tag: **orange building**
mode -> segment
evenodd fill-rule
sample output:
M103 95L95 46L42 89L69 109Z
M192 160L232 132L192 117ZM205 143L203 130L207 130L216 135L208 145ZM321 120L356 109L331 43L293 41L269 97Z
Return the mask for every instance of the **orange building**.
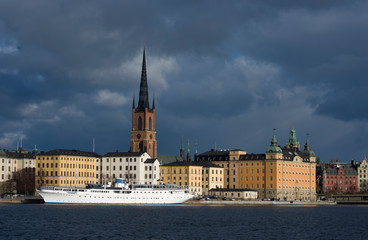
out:
M278 145L275 135L273 136L270 147L267 149L265 154L248 154L244 151L239 150L211 151L197 155L196 162L209 161L224 168L224 188L233 189L253 189L257 191L259 198L271 198L283 200L316 200L316 189L315 185L316 173L316 159L315 154L310 147L309 140L307 140L303 151L300 151L300 145L296 138L296 131L292 129L289 135L289 140L283 148Z
M277 145L277 141L274 134L270 145L265 154L249 154L240 156L239 161L239 182L240 188L249 188L257 190L260 198L271 198L283 200L316 200L316 190L315 186L316 170L316 160L314 152L310 148L308 138L303 151L299 151L300 144L296 141L295 130L291 129L289 141L283 149Z

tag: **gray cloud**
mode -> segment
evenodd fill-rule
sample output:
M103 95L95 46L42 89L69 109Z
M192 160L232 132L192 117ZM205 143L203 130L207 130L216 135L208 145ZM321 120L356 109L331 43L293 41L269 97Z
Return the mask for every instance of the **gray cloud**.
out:
M24 137L26 146L30 148L35 144L45 150L57 147L90 149L92 138L96 137L97 149L102 153L116 149L127 150L129 146L132 95L138 96L143 43L146 41L148 80L151 99L155 94L156 99L159 152L171 154L177 153L182 135L199 142L199 151L205 151L217 144L221 148L241 148L251 152L262 152L269 144L273 127L277 128L278 138L281 145L285 144L289 128L295 127L301 142L305 141L305 133L310 132L313 150L325 160L337 157L343 160L362 157L368 145L361 136L367 131L368 110L365 101L367 68L366 29L368 4L363 1L199 1L174 2L170 1L111 1L103 3L99 1L46 1L37 0L28 3L13 1L1 1L0 6L0 95L1 110L0 144L13 149L20 135Z

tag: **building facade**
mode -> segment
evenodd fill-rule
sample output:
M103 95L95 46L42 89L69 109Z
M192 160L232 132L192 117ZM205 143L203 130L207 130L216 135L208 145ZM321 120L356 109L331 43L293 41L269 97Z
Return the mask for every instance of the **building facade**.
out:
M323 172L323 189L324 193L354 193L358 192L358 178L357 165L353 163L345 164L341 164L337 162L333 164L325 164Z
M289 134L289 140L283 148L278 146L275 134L272 139L270 147L267 149L265 154L248 154L244 151L238 150L212 151L197 155L196 162L205 161L210 161L224 168L224 175L225 181L224 188L231 189L253 189L257 191L259 198L271 198L283 200L316 200L316 185L315 181L316 175L316 159L315 154L310 147L308 138L302 152L300 149L300 144L296 138L296 133L293 128Z
M234 199L241 200L256 200L258 199L258 195L257 191L250 189L231 189L224 188L220 189L211 189L209 193L209 195L213 196L216 195L217 197L224 198Z
M155 124L155 101L153 97L152 107L150 107L149 101L148 88L146 67L145 50L144 48L143 54L143 58L141 79L139 97L138 105L139 106L135 107L135 100L133 97L132 118L132 125L130 145L130 152L146 152L153 158L157 158L157 146Z
M176 184L179 186L188 186L192 194L198 195L202 195L202 171L203 167L199 165L195 164L191 164L190 162L174 162L160 166L160 177L161 183L166 184Z
M174 162L160 166L160 172L161 182L167 184L176 184L179 186L188 186L192 194L199 195L208 195L210 189L217 188L223 188L223 179L224 173L223 168L209 162L205 163L201 163L184 161L178 161Z
M230 188L234 189L239 188L239 160L240 156L246 154L246 151L241 150L237 149L233 150L217 150L211 149L210 151L203 153L195 155L195 161L201 163L206 162L210 162L223 168L224 172L224 188Z
M95 184L95 176L96 162L100 160L101 156L93 152L89 152L74 150L55 149L47 152L38 154L36 158L36 185L37 187L45 185L60 186L83 187L87 184Z
M37 153L18 149L20 150L12 151L8 151L6 152L2 150L0 150L0 182L2 182L13 179L12 178L14 173L23 169L34 169L31 171L34 171L36 163L35 154Z
M20 148L18 150L12 151L6 151L0 150L0 194L14 192L29 193L27 194L33 193L34 187L35 187L34 182L35 169L36 161L35 157L37 153L36 151L27 151Z
M157 180L159 179L159 161L156 159L152 159L147 153L117 152L111 152L104 155L96 164L96 183L103 184L107 182L113 182L114 184L116 178L125 178L128 183L141 184L157 184Z
M368 165L366 157L364 157L364 158L357 168L358 180L358 192L367 192L368 190Z

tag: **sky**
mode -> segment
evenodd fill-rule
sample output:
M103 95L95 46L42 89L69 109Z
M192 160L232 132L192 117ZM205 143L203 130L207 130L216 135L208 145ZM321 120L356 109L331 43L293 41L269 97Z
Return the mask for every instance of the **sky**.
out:
M46 151L59 148L91 151L94 138L96 152L102 155L111 151L129 151L132 99L139 94L143 47L146 46L147 73L150 101L156 97L156 128L159 154L178 155L182 137L186 150L189 139L190 152L194 154L196 141L199 154L213 149L241 149L251 153L264 153L270 144L274 129L279 145L284 146L293 127L303 150L308 133L312 150L324 163L336 158L343 162L354 160L361 161L368 152L368 106L367 101L368 83L367 79L368 63L368 2L351 0L299 1L290 0L280 1L123 1L119 0L103 1L39 1L0 0L0 147L11 150L17 148L21 140L24 149L33 149L35 144L39 150Z

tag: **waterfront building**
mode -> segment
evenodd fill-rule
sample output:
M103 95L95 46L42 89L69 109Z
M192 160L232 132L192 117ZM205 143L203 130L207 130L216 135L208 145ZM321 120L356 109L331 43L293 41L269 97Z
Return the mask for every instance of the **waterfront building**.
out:
M240 158L240 186L257 190L260 198L267 198L285 200L316 200L315 177L316 171L315 154L310 148L308 139L302 152L289 140L289 147L282 148L277 145L276 135L274 135L270 145L265 154L254 154L242 155ZM295 134L295 131L290 132Z
M353 160L351 163L345 164L340 164L339 162L328 164L324 164L323 177L323 189L324 193L354 193L358 192L358 182L357 165Z
M96 183L103 184L106 182L113 182L114 184L116 178L125 178L128 183L141 184L157 184L157 180L159 179L159 161L150 157L148 153L126 152L120 152L110 152L106 154L99 160L97 160L96 167Z
M85 187L86 184L95 184L95 176L96 162L102 157L94 152L88 152L77 150L72 150L56 149L50 151L38 154L36 158L36 186L48 185L59 186L68 186Z
M368 166L367 159L365 156L364 158L360 164L359 165L357 169L358 179L358 192L367 192L368 190Z
M143 53L143 58L141 78L138 105L139 106L135 107L135 99L133 96L132 117L132 125L130 145L130 152L147 152L153 159L157 158L157 146L155 124L155 99L153 98L152 108L151 106L150 108L148 91L147 74L146 68L145 47Z
M208 162L204 162L199 164L202 166L202 195L209 195L209 191L212 189L219 189L224 187L224 169L221 167L215 164Z
M196 162L211 162L223 168L224 170L224 188L232 188L234 189L239 188L239 157L247 152L242 150L237 149L233 150L217 150L211 149L210 151L200 154L196 154L195 159Z
M300 151L300 145L296 138L296 131L292 129L289 135L289 140L284 148L278 146L275 134L272 139L270 147L267 149L265 154L254 154L242 155L240 158L240 186L257 190L260 198L271 198L283 200L316 200L315 180L316 172L316 161L315 154L310 147L308 138L303 151Z
M257 200L258 196L258 194L256 190L248 189L234 189L220 188L218 189L212 189L209 191L209 195L212 196L216 196L220 198L225 198L241 200Z
M315 181L316 175L316 159L315 154L311 149L308 138L302 152L300 149L300 144L297 140L296 136L296 132L293 128L289 134L289 140L282 149L277 143L275 134L271 140L271 144L264 154L248 154L244 151L238 150L212 151L197 155L196 161L208 161L224 167L225 188L231 189L241 189L248 188L256 190L260 198L271 198L283 200L316 200L316 185Z
M23 182L32 178L34 179L35 166L36 164L35 156L37 153L36 147L33 151L29 151L19 148L18 150L12 151L5 151L0 149L0 194L4 193L9 192L16 189L23 193L26 192L32 192L31 189L34 189L34 181L28 181L28 187L24 183L21 187L13 184L6 184L6 182L11 181L15 183Z
M223 168L211 163L202 163L183 161L177 161L160 166L160 178L162 183L167 184L176 184L180 186L189 186L190 192L196 195L208 195L210 189L215 188L223 188Z
M28 169L32 169L32 171L34 171L36 159L35 161L35 152L28 151L21 149L19 149L15 151L6 151L0 150L0 182L2 182L13 179L12 178L14 173L21 170L26 168Z

